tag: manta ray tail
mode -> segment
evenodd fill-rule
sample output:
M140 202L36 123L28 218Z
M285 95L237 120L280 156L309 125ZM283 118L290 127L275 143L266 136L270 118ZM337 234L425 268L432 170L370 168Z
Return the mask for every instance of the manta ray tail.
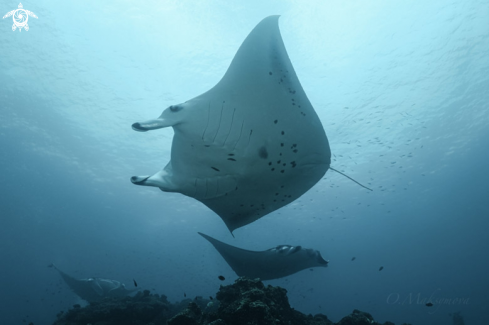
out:
M334 171L346 177L359 185L364 188L368 190L372 191L374 190L363 185L357 181L343 173L331 167L329 167L329 169Z

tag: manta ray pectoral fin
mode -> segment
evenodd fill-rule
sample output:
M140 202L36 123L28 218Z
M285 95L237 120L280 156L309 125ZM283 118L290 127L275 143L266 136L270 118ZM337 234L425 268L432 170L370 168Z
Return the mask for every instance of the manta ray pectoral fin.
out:
M132 129L139 132L146 132L146 131L158 129L168 127L173 125L173 122L171 122L167 120L159 118L155 119L142 122L137 122L133 124L132 125Z

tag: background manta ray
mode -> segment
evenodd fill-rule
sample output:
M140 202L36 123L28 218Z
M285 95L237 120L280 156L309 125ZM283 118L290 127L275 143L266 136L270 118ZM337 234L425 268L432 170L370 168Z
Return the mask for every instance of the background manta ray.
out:
M130 179L134 184L159 187L163 191L178 192L199 200L219 215L231 231L248 224L275 210L293 202L320 180L330 166L331 153L328 141L321 123L298 79L285 49L278 26L278 16L271 16L264 19L252 30L239 49L225 75L217 85L207 92L184 103L168 107L157 119L132 124L135 131L147 131L172 126L175 132L171 150L171 160L163 170L152 176L135 176Z
M114 280L93 277L85 279L77 279L58 269L53 263L48 266L57 270L65 282L71 288L73 292L81 298L89 302L96 302L108 297L113 298L121 298L139 289L134 289L130 290L126 289L124 284L118 281Z
M299 246L282 245L263 251L254 251L246 250L226 244L209 236L199 232L200 235L206 239L212 244L238 276L245 276L251 278L259 278L262 280L268 280L280 278L296 273L307 268L318 267L327 267L328 261L324 260L319 251L311 249L306 249Z

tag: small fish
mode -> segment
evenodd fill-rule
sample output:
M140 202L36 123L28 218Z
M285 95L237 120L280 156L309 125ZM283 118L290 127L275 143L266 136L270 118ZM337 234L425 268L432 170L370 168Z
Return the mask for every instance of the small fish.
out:
M212 296L209 297L211 301L212 299L213 301L213 297Z
M382 271L384 268L382 265L379 269L379 271Z
M134 285L136 288L138 286L136 281L137 280L133 279Z
M433 303L429 302L425 304L427 305L426 306L430 307L433 306Z
M186 293L184 291L184 297L186 297Z
M219 275L218 278L219 280L224 281L225 279L225 277L221 275Z
M357 257L352 257L351 261L354 261L356 258Z

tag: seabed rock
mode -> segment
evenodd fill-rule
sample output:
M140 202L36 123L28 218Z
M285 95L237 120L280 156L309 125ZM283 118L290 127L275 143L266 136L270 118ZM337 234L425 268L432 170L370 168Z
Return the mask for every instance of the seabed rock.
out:
M76 325L81 324L85 325L89 324L93 325L130 324L136 325L157 324L165 324L167 319L176 313L173 312L174 306L168 302L166 296L152 295L147 289L143 292L138 292L134 297L114 298L107 298L99 302L91 304L83 308L78 305L74 305L74 308L65 313L59 313L55 325Z
M345 317L335 324L322 314L313 315L306 315L290 307L287 296L287 291L280 287L266 286L258 279L238 278L233 285L221 286L215 300L209 300L198 296L193 300L187 299L175 304L171 304L164 295L151 294L148 290L140 292L133 297L127 297L120 299L106 299L100 302L91 304L83 308L76 306L65 313L59 313L58 318L53 325L197 325L379 325L370 314L356 310L352 314ZM382 325L395 325L389 321Z

